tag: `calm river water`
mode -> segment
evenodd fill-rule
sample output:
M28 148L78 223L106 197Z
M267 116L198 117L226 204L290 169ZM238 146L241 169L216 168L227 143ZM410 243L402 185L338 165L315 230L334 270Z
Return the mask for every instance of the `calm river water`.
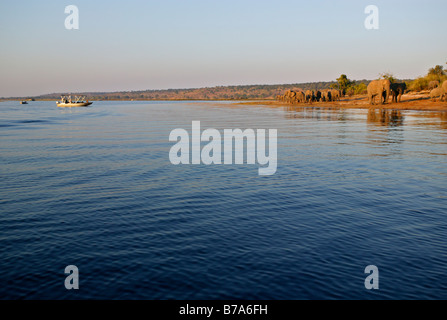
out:
M229 103L197 102L96 102L89 108L58 109L54 102L31 102L27 105L4 101L0 106L0 299L447 299L447 113L321 109L256 106L236 106ZM171 165L169 134L176 127L190 131L193 120L201 121L202 129L261 128L278 130L278 169L274 176L258 176L258 165ZM64 268L75 264L79 269L79 290L66 290ZM379 268L380 290L366 290L364 283L368 264Z

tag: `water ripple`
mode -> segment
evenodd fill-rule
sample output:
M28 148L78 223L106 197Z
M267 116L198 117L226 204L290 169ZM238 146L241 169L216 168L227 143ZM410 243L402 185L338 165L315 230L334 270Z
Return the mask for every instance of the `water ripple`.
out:
M3 118L0 123L0 231L0 298L5 299L446 299L447 283L444 276L447 263L447 215L446 125L445 116L432 113L403 112L388 122L366 111L304 108L232 107L219 103L152 102L148 103L98 102L90 109L59 110L50 102L33 102L33 108L20 108L10 103L0 103ZM177 127L190 130L192 120L200 120L203 128L278 128L278 172L272 177L258 177L258 166L172 166L169 161L169 132ZM71 264L79 266L81 291L74 292L64 289L64 267ZM372 263L380 268L380 290L373 292L364 289L364 268Z

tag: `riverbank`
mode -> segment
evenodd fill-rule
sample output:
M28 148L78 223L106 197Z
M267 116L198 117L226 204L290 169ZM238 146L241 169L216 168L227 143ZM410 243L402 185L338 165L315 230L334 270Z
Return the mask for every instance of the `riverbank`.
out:
M366 95L357 95L350 97L345 97L336 102L315 102L311 104L302 103L298 104L291 104L283 102L267 100L261 101L239 102L233 104L236 105L256 105L283 106L310 107L333 108L366 109L374 108L379 109L406 110L440 111L447 111L447 101L432 101L429 96L429 91L421 91L423 92L409 93L402 96L400 103L390 103L391 97L388 103L383 105L379 104L371 106Z

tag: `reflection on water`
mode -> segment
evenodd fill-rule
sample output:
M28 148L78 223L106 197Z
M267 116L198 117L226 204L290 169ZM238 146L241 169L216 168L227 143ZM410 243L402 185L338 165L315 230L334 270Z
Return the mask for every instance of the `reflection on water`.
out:
M343 121L347 120L347 110L335 107L323 107L325 108L317 107L305 107L292 105L288 105L284 107L287 112L285 113L286 118L292 118L311 119L333 121Z
M389 126L394 127L403 125L404 121L404 117L401 111L397 110L379 109L368 109L367 122L373 124L385 126Z
M415 124L423 126L436 126L447 130L447 111L414 111L404 110L382 109L371 108L369 109L349 109L337 107L307 107L291 105L284 106L285 113L285 117L289 119L311 119L327 121L361 121L366 118L366 123L376 126L385 127L396 127L403 126L406 122L409 124Z
M441 112L415 112L411 114L418 117L420 119L416 121L418 124L423 125L439 126L443 129L447 129L447 111L443 111Z

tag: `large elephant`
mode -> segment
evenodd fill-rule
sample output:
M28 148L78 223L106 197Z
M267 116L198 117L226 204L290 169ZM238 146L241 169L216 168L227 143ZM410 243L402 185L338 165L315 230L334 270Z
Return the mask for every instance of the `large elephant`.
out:
M401 98L402 96L405 92L406 88L406 84L404 83L392 83L390 87L391 91L392 98L392 102L396 102L395 103L401 102Z
M446 96L447 92L447 91L445 91L443 87L441 88L437 88L433 89L430 93L430 97L434 102L435 100L435 99L439 97L441 99L438 101L443 101L444 96Z
M381 104L388 102L388 101L390 94L391 88L391 83L389 80L383 79L381 80L375 80L371 81L367 88L369 103L372 105L376 104L375 103L375 97L378 96L380 100ZM382 97L384 93L384 100L382 100Z
M445 80L442 85L442 87L447 94L447 80Z

